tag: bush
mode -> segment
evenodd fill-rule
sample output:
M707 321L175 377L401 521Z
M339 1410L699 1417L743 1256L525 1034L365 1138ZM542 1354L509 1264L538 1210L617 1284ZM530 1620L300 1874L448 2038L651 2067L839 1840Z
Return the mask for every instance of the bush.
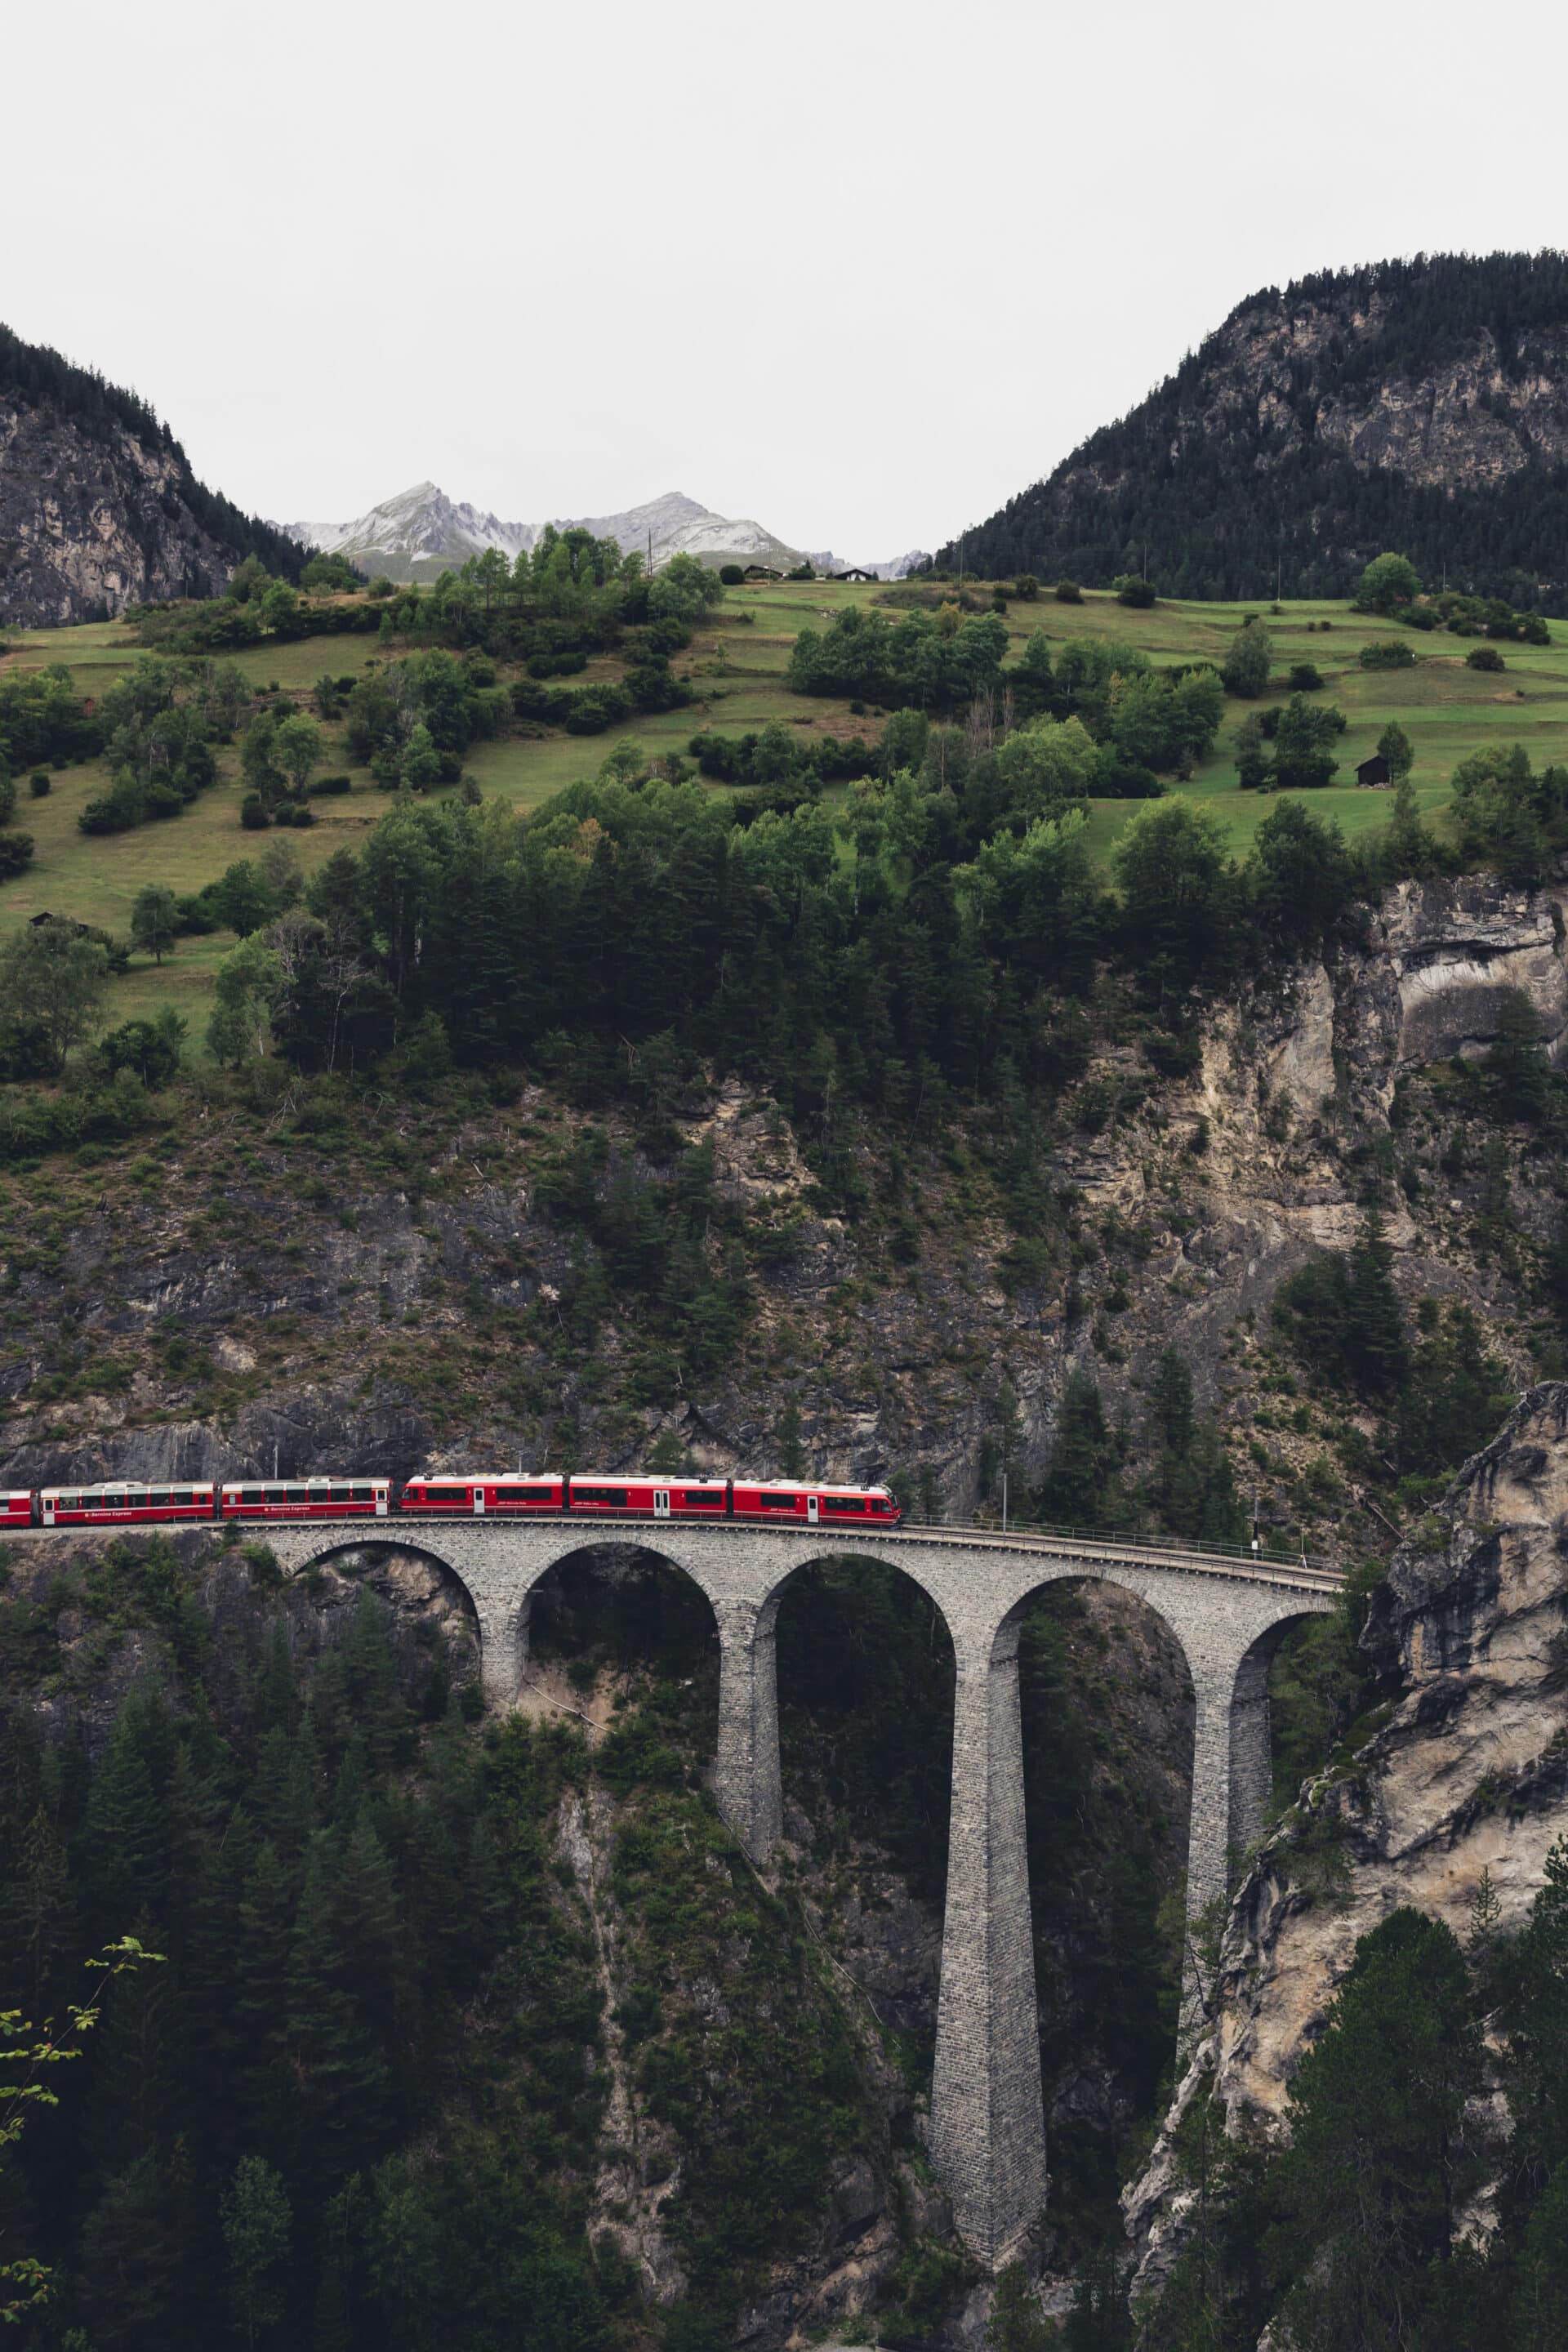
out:
M47 772L37 771L29 776L29 790L32 797L38 799L47 796L51 789L51 778Z
M309 793L310 798L345 795L352 792L352 780L348 774L333 774L315 779L309 786Z
M1039 582L1034 574L1026 573L1018 576L1014 583L1012 592L1016 600L1032 602L1037 599L1039 593Z
M1156 601L1155 591L1152 583L1139 575L1121 575L1112 583L1119 603L1130 607L1144 609L1153 605Z
M567 731L579 734L597 733L630 717L632 710L631 698L622 687L612 684L587 687L568 698L563 722Z
M35 845L32 835L6 831L0 834L0 881L15 877L24 870L33 856Z
M1067 579L1058 581L1054 593L1056 600L1064 604L1079 604L1083 600L1082 590L1077 583Z
M719 570L719 578L725 586L743 585L744 574L743 567L732 562L721 565Z
M1466 667L1478 671L1501 672L1506 667L1503 656L1494 645L1482 643L1470 647L1466 656Z
M1316 665L1310 662L1300 662L1291 666L1289 672L1288 682L1292 692L1311 692L1321 690L1323 685L1323 679Z
M249 793L243 797L240 811L240 824L246 830L262 830L268 827L269 821L266 805L259 793Z
M815 570L809 562L803 562L788 572L787 577L790 581L806 582L815 580L816 576Z
M1358 656L1360 667L1367 670L1383 670L1412 666L1415 658L1413 648L1404 640L1372 641L1363 646Z

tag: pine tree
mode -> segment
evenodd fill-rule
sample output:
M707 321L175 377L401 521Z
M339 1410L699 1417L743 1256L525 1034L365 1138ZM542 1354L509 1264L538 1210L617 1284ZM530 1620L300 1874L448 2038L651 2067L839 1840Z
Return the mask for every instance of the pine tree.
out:
M295 2170L320 2189L340 2181L374 2158L391 2110L386 2058L364 2016L358 1992L359 1958L343 1941L335 1912L333 1883L342 1857L333 1835L320 1832L312 1842L289 1954L287 2000L287 2039Z
M1393 1253L1378 1210L1368 1211L1347 1262L1345 1346L1349 1367L1359 1385L1371 1393L1386 1393L1397 1388L1408 1367L1402 1310L1392 1280Z
M1281 2216L1277 2247L1291 2288L1283 2310L1292 2342L1357 2346L1373 2352L1411 2342L1410 2325L1427 2294L1429 2273L1452 2254L1455 2221L1477 2172L1461 2128L1467 2102L1481 2084L1481 2048L1463 1955L1447 1925L1403 1908L1363 1937L1330 2011L1328 2030L1304 2056L1292 2084L1289 2107L1290 2142L1274 2168Z
M147 1751L153 1742L144 1709L133 1699L127 1701L117 1718L106 1755L92 1780L80 1839L94 1925L107 1937L129 1933L132 1923L146 1915L161 1916L168 1867L164 1819Z
M1116 1450L1107 1427L1100 1389L1091 1372L1076 1367L1068 1378L1060 1405L1049 1473L1039 1493L1039 1509L1048 1523L1089 1528L1119 1516L1123 1503L1119 1487L1113 1486Z
M234 2013L241 2033L238 2082L245 2107L258 2135L274 2148L281 2144L288 2094L287 2046L288 2000L294 1916L291 1875L270 1842L259 1847L238 1906L240 1938L235 1967Z
M72 1941L76 1911L68 1859L47 1806L40 1802L23 1832L16 1873L5 1895L5 1939L6 1950L16 1953L24 1970L33 2015L44 2013L56 1960Z

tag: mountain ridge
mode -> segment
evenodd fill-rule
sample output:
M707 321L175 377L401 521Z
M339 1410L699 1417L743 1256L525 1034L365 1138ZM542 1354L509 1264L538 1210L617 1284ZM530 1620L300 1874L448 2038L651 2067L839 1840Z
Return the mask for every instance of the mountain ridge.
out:
M43 345L30 345L0 324L0 625L61 625L115 617L131 604L216 593L245 557L258 554L269 569L297 578L301 560L288 539L198 481L179 441L146 402Z
M989 577L1025 571L1103 587L1121 572L1146 570L1163 593L1203 596L1337 596L1350 593L1368 559L1396 546L1429 578L1551 613L1568 609L1568 256L1435 256L1322 273L1251 294L1140 404L1086 439L1051 471L937 556Z
M843 568L842 561L827 551L801 551L752 519L725 518L678 489L616 514L551 518L540 523L509 521L489 509L451 499L436 483L425 479L343 523L302 519L277 526L302 547L315 547L403 582L428 578L494 546L510 559L535 547L546 529L586 529L595 536L612 538L627 552L641 550L658 569L679 552L710 562L736 560L788 568L808 559L818 570ZM886 578L900 578L924 556L915 551L867 567Z

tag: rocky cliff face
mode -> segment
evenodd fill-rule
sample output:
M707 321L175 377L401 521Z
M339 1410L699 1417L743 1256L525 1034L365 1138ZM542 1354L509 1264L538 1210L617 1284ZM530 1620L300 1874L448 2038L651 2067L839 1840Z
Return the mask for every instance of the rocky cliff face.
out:
M244 556L257 552L272 571L297 576L301 556L292 542L248 517L196 481L183 449L143 403L43 349L24 344L0 326L0 622L29 627L114 618L131 604L217 593Z
M1521 1388L1530 1379L1530 1254L1560 1216L1551 1169L1516 1141L1459 1150L1443 1065L1483 1052L1511 991L1526 992L1554 1053L1568 1032L1568 973L1560 898L1470 879L1401 887L1333 966L1303 968L1279 992L1217 1012L1191 1081L1157 1082L1133 1045L1107 1045L1041 1149L1062 1222L1048 1259L1014 1271L999 1202L974 1160L952 1150L912 1164L892 1264L885 1227L825 1213L788 1127L737 1086L721 1090L686 1131L714 1145L716 1192L730 1214L784 1240L758 1276L745 1340L719 1379L648 1401L634 1334L612 1308L586 1365L561 1321L580 1240L540 1205L545 1178L584 1124L531 1087L510 1108L386 1104L375 1132L355 1131L331 1097L300 1087L256 1111L198 1118L118 1168L61 1168L48 1190L14 1192L0 1237L0 1478L17 1485L69 1477L307 1474L350 1465L393 1473L518 1460L630 1465L669 1432L708 1469L777 1471L786 1408L797 1406L806 1459L817 1475L879 1477L923 1464L950 1515L973 1515L1005 1377L1020 1404L1016 1487L1047 1468L1067 1372L1086 1365L1138 1440L1144 1387L1162 1348L1178 1342L1265 1515L1294 1516L1297 1473L1329 1443L1335 1417L1302 1402L1282 1408L1268 1356L1270 1305L1280 1279L1321 1245L1343 1245L1380 1192L1405 1297L1467 1299ZM610 1120L612 1156L648 1172ZM1374 1533L1364 1517L1343 1525L1352 1549Z
M1322 275L1251 296L1144 402L1089 439L964 541L966 563L983 572L1065 571L1094 585L1141 563L1170 593L1272 593L1278 561L1286 594L1341 594L1380 547L1402 546L1432 575L1559 609L1565 571L1553 548L1568 454L1568 274L1555 257L1495 256L1470 260L1449 256Z
M1568 1832L1568 1386L1554 1382L1528 1391L1495 1442L1468 1465L1449 1494L1394 1557L1362 1639L1390 1689L1385 1722L1354 1755L1336 1758L1265 1847L1237 1896L1222 1942L1214 2021L1196 2051L1150 2166L1127 2196L1128 2219L1141 2250L1140 2289L1157 2288L1184 2242L1191 2199L1176 2163L1175 2132L1195 2100L1215 2096L1232 2131L1246 2123L1279 2132L1293 2071L1318 2032L1360 1937L1400 1905L1443 1918L1463 1940L1483 1872L1498 1897L1500 1932L1521 1928L1542 1883L1546 1852Z

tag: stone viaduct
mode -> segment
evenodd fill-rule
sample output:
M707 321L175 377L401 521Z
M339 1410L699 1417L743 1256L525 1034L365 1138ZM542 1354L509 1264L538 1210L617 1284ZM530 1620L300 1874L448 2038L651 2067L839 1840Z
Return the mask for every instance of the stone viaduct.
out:
M872 1559L896 1567L934 1601L951 1633L956 1665L952 1813L930 2149L962 2234L979 2260L996 2269L1019 2247L1045 2207L1047 2163L1026 1856L1017 1664L1019 1633L1029 1598L1056 1580L1101 1578L1139 1596L1178 1639L1197 1701L1186 1906L1190 1920L1227 1890L1230 1858L1259 1835L1269 1785L1268 1665L1284 1630L1304 1615L1330 1611L1339 1579L1326 1571L1109 1540L935 1529L886 1535L665 1522L588 1528L557 1519L523 1525L467 1520L268 1527L265 1536L286 1571L369 1543L398 1542L444 1565L468 1592L478 1616L486 1696L501 1706L515 1700L525 1659L530 1597L542 1578L572 1555L613 1547L649 1551L690 1576L712 1606L721 1649L718 1751L711 1780L718 1806L754 1862L763 1863L783 1831L773 1631L786 1583L803 1567L831 1557ZM1188 1983L1183 2013L1193 2019L1202 1990Z

